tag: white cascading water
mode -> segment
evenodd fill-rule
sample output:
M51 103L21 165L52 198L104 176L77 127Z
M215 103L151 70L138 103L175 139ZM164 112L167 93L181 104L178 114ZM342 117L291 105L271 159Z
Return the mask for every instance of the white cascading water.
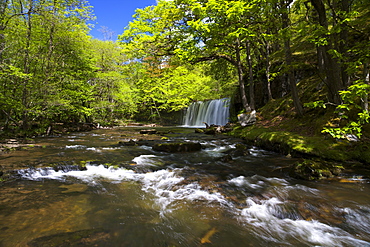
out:
M195 102L190 105L187 110L184 119L183 124L184 126L201 127L205 127L204 123L210 124L220 125L224 125L228 122L229 116L229 112L230 98L222 98L224 99L219 99L202 102L202 101Z

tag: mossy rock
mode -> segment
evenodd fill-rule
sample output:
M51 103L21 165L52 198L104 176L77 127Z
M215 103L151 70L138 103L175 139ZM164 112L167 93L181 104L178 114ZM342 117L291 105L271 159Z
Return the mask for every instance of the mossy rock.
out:
M195 131L195 133L204 133L204 129L196 128Z
M201 150L202 147L200 143L188 142L182 142L180 143L158 143L153 146L153 150L158 151L168 152L172 153L181 152L192 152Z
M231 149L224 152L226 154L230 155L230 157L235 157L246 156L250 155L250 153L247 146L243 144L239 143L237 143L234 149Z
M303 160L305 161L294 164L291 168L290 172L290 176L300 179L309 180L313 180L331 178L340 175L344 168L341 164L333 162L329 162L321 160Z

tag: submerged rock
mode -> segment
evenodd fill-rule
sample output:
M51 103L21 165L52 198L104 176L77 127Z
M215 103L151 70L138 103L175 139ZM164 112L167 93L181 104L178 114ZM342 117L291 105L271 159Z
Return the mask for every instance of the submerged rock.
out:
M172 153L179 152L190 152L197 151L201 150L202 147L200 143L188 142L183 142L179 143L158 143L153 146L153 150L158 151L168 152Z
M88 230L83 230L72 232L61 233L53 235L37 238L29 242L28 246L32 247L61 246L59 247L70 246L106 246L108 242L111 237L110 234L102 229L86 229Z

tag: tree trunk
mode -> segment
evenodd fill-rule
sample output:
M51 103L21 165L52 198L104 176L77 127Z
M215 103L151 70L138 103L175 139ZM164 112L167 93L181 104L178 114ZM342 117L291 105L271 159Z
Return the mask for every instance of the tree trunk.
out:
M250 106L251 110L255 110L255 104L254 87L253 73L252 60L250 48L250 42L248 41L246 45L247 49L247 59L249 74L249 90L250 102Z
M29 74L30 72L30 48L31 44L32 28L32 24L31 20L32 18L33 4L33 0L29 0L29 8L27 14L26 13L27 19L26 18L27 26L27 37L25 47L24 63L24 67L23 69L25 74ZM27 130L29 126L29 96L28 83L29 83L28 79L23 79L23 83L22 104L23 108L22 117L22 129Z
M328 96L329 100L335 104L341 104L341 99L338 92L342 89L343 84L340 76L341 72L340 67L336 59L335 59L328 53L333 47L333 43L330 36L326 36L327 42L329 44L320 46L320 50L322 51L323 61L323 65L326 76L326 82L328 89ZM318 15L319 23L325 30L328 30L328 22L327 20L325 6L322 0L310 0L315 9Z
M271 90L270 72L271 65L270 58L270 44L268 40L266 42L266 71L267 87L268 99L270 102L273 98Z
M246 96L245 87L244 80L245 82L244 76L244 72L241 60L240 53L240 43L238 39L235 46L236 54L236 65L237 69L239 86L240 94L243 106L246 112L250 112L251 110L251 108L248 102L248 100Z
M344 57L348 57L348 48L347 50L348 42L348 30L346 25L345 24L341 24L340 32L339 37L339 46L338 44L339 53L343 55ZM342 61L341 66L341 75L343 84L342 87L345 88L349 86L350 86L350 77L347 71L348 66L344 63ZM350 7L349 0L341 0L340 8L341 12L346 14L350 11Z
M370 85L370 75L369 62L368 60L365 64L364 62L364 82L368 85ZM364 96L363 100L364 104L364 109L368 114L369 112L369 103L368 96L369 98L369 93L368 93Z
M291 88L292 97L294 105L296 112L299 116L303 116L303 108L299 98L298 91L295 80L294 72L292 66L292 54L290 46L290 34L285 32L284 39L285 60L288 71L288 78L289 84ZM288 6L289 2L283 1L282 4L283 9L282 18L282 27L288 31L289 27L289 25Z
M5 50L6 45L5 44L5 38L4 31L6 27L5 18L5 12L7 8L8 0L0 0L0 64L2 63L3 59L3 53Z

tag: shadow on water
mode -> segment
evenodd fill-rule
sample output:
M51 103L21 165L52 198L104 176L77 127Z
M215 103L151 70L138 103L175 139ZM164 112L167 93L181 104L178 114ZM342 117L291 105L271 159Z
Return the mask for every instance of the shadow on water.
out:
M246 145L241 140L223 136L209 136L195 133L191 128L155 128L161 133L157 136L139 135L140 128L117 128L110 130L99 130L56 138L39 138L35 143L46 147L18 151L0 156L2 166L17 167L31 165L35 168L20 170L19 179L1 185L0 202L0 246L370 246L370 187L367 180L347 180L350 182L328 181L312 182L295 180L287 177L285 168L296 161L277 154ZM185 153L170 153L154 151L150 146L159 141L201 142L202 151ZM131 140L142 143L139 145L117 145Z

